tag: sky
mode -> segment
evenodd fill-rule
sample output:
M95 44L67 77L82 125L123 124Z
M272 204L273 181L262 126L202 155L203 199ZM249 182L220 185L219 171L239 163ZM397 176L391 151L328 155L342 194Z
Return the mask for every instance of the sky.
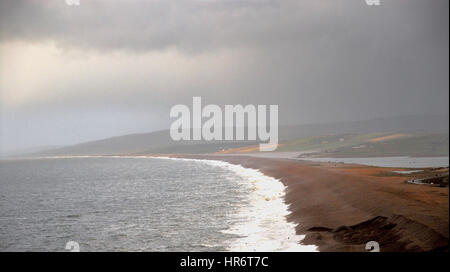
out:
M169 109L176 104L192 105L192 96L201 96L204 104L279 104L280 124L302 124L360 120L401 115L449 115L449 0L381 0L380 6L367 6L364 0L287 0L281 1L259 0L80 0L80 6L70 6L63 0L0 0L0 152L39 146L72 144L106 137L164 129L170 126Z

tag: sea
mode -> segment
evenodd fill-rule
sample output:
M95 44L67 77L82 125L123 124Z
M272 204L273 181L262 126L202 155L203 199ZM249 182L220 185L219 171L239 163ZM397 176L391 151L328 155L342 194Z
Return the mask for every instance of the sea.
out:
M92 157L61 157L0 161L0 251L67 251L75 248L80 251L309 251L317 251L315 245L302 245L303 236L295 233L295 224L286 220L290 207L284 202L285 188L281 182L258 171L220 161L168 158L136 157Z

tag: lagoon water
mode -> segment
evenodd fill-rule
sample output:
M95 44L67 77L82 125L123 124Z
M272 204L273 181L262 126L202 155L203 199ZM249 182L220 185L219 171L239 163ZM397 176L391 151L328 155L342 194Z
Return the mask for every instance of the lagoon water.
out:
M442 167L449 167L449 156L433 157L417 157L397 156L395 157L378 157L356 158L326 158L302 157L301 160L305 160L321 162L348 163L346 164L359 164L372 166L385 167L412 168Z
M306 251L315 250L315 246L306 246L299 244L303 237L296 235L293 224L286 222L287 206L284 202L284 186L275 179L264 176L258 171L222 162L177 159L84 157L80 158L62 158L4 161L0 162L0 251L65 251L65 245L69 240L79 243L81 251L260 251Z

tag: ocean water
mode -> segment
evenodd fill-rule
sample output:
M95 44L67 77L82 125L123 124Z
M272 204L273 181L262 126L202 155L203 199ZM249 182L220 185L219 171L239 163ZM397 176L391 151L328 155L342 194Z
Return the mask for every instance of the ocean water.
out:
M65 251L66 242L73 241L78 243L81 251L315 251L316 247L299 244L304 237L295 234L295 225L286 221L288 207L284 202L284 187L282 183L255 170L217 161L182 159L131 157L124 158L88 157L73 157L7 161L0 162L0 251Z

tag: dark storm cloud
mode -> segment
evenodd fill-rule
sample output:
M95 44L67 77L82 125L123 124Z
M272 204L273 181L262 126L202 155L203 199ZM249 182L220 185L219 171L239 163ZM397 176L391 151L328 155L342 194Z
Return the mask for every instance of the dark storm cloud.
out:
M367 6L364 0L254 1L121 1L82 1L79 7L67 7L64 0L46 1L0 1L0 42L19 41L36 44L50 41L62 48L74 48L102 54L118 51L135 56L172 50L190 59L204 58L198 65L212 65L212 69L204 68L185 72L188 76L178 77L170 73L147 80L140 78L128 81L126 74L115 84L106 84L97 77L65 88L57 99L49 98L42 99L42 108L78 108L92 103L92 108L109 107L124 110L128 108L152 109L159 108L161 116L168 116L169 107L178 103L190 103L193 95L201 95L206 103L279 104L281 123L307 123L363 119L384 116L419 114L448 114L448 0L381 1L380 7ZM81 86L85 89L92 89L93 93L76 91ZM157 86L151 85L147 82L158 82Z
M448 1L443 0L430 3L426 1L387 1L379 7L368 7L363 0L293 1L169 1L135 1L81 1L81 5L76 7L66 5L64 0L44 1L13 0L0 2L0 14L1 40L20 39L31 41L54 40L65 46L76 46L106 49L156 50L174 46L181 50L204 50L235 46L265 46L298 43L313 44L330 43L335 49L342 50L344 45L350 48L365 46L374 47L385 44L412 41L417 38L426 39L443 39L441 30L445 30L448 16Z
M230 43L239 43L254 39L259 35L264 36L263 30L273 22L273 17L281 18L279 13L285 9L278 4L261 1L224 1L219 3L206 1L97 1L82 1L80 6L75 7L66 5L64 0L56 1L1 1L1 40L22 39L30 41L54 40L64 46L77 46L89 48L104 49L155 50L173 47L183 50L202 50Z

